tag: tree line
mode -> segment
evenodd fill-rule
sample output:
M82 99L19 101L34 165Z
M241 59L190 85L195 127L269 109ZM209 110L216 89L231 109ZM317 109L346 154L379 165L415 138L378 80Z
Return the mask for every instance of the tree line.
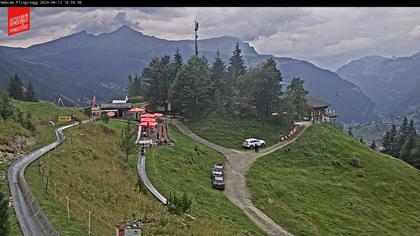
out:
M32 84L30 80L26 88L24 87L22 82L16 73L15 75L10 78L7 90L10 97L16 100L27 101L35 102L38 101L37 96L34 89Z
M282 93L282 85L283 77L274 59L270 58L255 67L247 68L239 47L237 43L226 66L218 51L211 66L206 57L193 56L184 63L182 56L177 48L174 56L165 55L153 58L143 70L140 75L129 75L127 88L129 97L142 96L146 97L149 104L149 109L155 110L159 107L166 107L171 103L172 113L191 119L196 119L211 114L224 115L261 116L270 117L272 113L281 111L287 114L304 115L307 111L305 96L309 93L304 89L304 81L298 78L293 78L290 85Z
M416 128L412 119L409 123L408 120L405 116L398 130L396 125L392 123L391 129L387 129L383 137L382 143L383 147L382 152L405 161L410 164L419 169L420 169L420 140L417 135Z

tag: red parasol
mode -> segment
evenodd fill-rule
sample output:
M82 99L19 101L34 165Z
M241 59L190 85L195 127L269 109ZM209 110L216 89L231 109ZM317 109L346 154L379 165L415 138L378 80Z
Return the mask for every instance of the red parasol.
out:
M112 117L116 115L114 112L108 112L105 114L109 117Z
M141 121L140 126L145 127L147 127L148 126L148 122L142 122Z
M153 118L142 118L141 117L140 122L155 122L155 119Z
M155 113L153 114L155 118L160 117L164 116L163 115L162 113Z
M148 123L149 127L156 127L158 124L155 122L150 122Z
M142 115L141 114L141 118L154 118L154 115L152 114L147 113Z
M133 108L128 111L130 112L135 112L133 113L143 112L146 110L142 108Z

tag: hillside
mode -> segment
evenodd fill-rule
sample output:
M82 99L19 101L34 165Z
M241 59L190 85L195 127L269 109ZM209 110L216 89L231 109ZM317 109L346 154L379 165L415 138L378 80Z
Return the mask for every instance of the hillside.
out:
M420 99L418 91L420 90L420 52L411 56L405 57L398 57L388 58L375 56L365 57L352 61L338 69L337 73L343 78L354 83L360 87L364 93L370 97L377 106L379 111L386 115L392 115L401 114L407 111L410 106L418 106Z
M190 139L173 126L170 129L170 134L176 141L176 147L162 147L149 151L146 163L146 167L149 178L156 188L162 193L167 196L170 192L174 191L180 194L186 191L193 201L191 214L198 219L191 225L191 229L200 233L192 235L262 235L261 230L237 207L220 191L212 188L210 177L212 167L217 163L224 163L225 159L222 155L211 149ZM203 232L198 230L201 224L207 225Z
M188 58L193 55L194 49L193 40L167 40L145 35L126 26L123 26L114 32L97 35L92 35L83 31L55 40L26 48L20 48L0 47L0 86L6 86L11 75L18 73L25 85L31 80L36 91L46 99L55 98L62 94L82 104L86 104L95 90L98 101L125 96L125 88L128 74L140 73L152 58L164 54L173 55L178 47L184 59ZM314 96L327 101L332 105L336 107L336 93L339 92L339 103L342 121L362 121L375 119L376 115L373 111L374 105L367 96L363 94L357 86L342 79L336 74L330 71L321 69L310 63L290 58L276 57L279 68L283 73L285 83L289 82L293 76L298 76L306 81L306 87ZM212 62L218 49L223 60L227 63L237 41L239 43L247 66L254 66L273 56L260 54L248 43L232 37L219 37L199 40L199 53ZM354 100L358 100L358 106L354 106ZM71 104L68 100L63 102Z
M253 165L247 174L247 182L254 204L277 222L295 235L417 235L420 231L420 186L416 183L420 182L420 172L404 162L376 152L362 145L339 130L330 125L315 125L307 129L300 139L287 148L282 149L260 159ZM354 157L360 158L363 163L363 168L357 168L348 164L348 159ZM334 159L342 163L340 167L335 167L331 164Z
M70 115L74 112L79 118L83 118L83 115L78 112L75 112L71 110L57 107L52 104L44 102L32 102L12 101L12 105L20 110L25 114L29 111L32 115L32 119L36 127L36 131L32 132L22 127L22 125L14 120L9 120L5 121L0 118L0 173L3 175L0 182L1 190L5 194L8 199L9 195L9 186L7 183L6 177L7 169L10 163L19 157L19 153L32 151L51 142L55 139L54 129L49 122L50 119L55 121L58 115ZM20 235L21 233L13 208L9 208L9 223L11 227L11 235Z

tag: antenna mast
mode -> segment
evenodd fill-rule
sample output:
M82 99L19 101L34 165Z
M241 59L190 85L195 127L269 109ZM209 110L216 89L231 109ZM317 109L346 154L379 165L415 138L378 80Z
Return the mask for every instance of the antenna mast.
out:
M195 29L194 27L195 35L195 56L198 56L198 46L197 44L198 32L199 25L196 19L195 21Z

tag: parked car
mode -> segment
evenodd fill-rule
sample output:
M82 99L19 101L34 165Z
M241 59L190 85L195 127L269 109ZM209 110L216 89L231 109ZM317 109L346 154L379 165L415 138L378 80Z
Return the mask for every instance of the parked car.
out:
M212 179L217 176L220 177L220 176L224 176L224 168L223 164L219 163L218 163L216 164L215 164L213 168L211 173L211 177Z
M248 138L247 140L246 138L242 145L245 148L250 148L261 147L265 146L265 141L263 140L258 139L254 138Z
M216 176L216 178L215 176L212 182L213 188L216 189L224 190L225 188L224 178L220 176Z

